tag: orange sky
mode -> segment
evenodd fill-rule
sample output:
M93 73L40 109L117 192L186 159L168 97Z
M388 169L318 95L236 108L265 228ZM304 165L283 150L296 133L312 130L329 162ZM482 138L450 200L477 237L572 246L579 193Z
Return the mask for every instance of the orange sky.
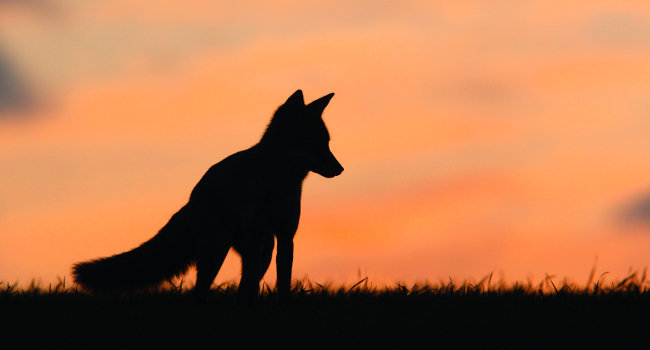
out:
M650 266L650 209L627 221L619 214L650 195L650 6L645 2L477 2L274 2L244 1L225 6L208 1L169 2L150 1L125 3L46 2L47 6L0 4L0 72L11 72L0 80L0 280L28 282L34 277L46 284L69 274L72 262L125 251L150 238L187 199L193 186L210 165L257 142L275 108L299 87L308 101L334 91L336 95L323 115L332 135L332 149L347 171L331 181L311 173L305 184L301 222L296 239L295 276L337 283L353 282L360 274L377 283L479 278L493 271L509 280L531 278L539 280L547 273L584 283L597 255L599 271L618 276ZM238 277L238 257L231 255L216 281L226 281ZM19 90L31 100L9 109L6 96ZM276 279L272 268L265 280Z

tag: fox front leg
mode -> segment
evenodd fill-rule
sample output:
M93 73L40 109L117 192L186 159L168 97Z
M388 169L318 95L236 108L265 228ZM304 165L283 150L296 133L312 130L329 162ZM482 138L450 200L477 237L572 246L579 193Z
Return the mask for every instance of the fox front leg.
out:
M294 247L292 238L284 237L278 237L278 248L276 257L277 277L276 287L281 300L286 301L290 295L291 289L291 280L293 256Z

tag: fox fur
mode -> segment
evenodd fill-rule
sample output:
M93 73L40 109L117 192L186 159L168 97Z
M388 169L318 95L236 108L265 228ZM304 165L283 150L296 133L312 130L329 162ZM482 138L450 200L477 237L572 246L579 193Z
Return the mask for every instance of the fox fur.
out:
M196 265L197 277L194 293L199 298L205 297L231 247L241 255L242 274L238 292L240 298L249 300L257 298L260 281L268 269L276 240L277 288L280 297L285 298L290 292L293 255L293 239L299 223L303 179L311 171L328 178L341 174L343 168L329 149L330 136L322 118L323 111L334 94L329 94L305 105L302 90L297 90L277 109L260 141L252 147L229 156L211 167L195 186L188 201L154 237L132 250L119 254L78 263L73 266L73 280L84 289L93 292L127 291L157 286L164 281L183 274L192 265Z

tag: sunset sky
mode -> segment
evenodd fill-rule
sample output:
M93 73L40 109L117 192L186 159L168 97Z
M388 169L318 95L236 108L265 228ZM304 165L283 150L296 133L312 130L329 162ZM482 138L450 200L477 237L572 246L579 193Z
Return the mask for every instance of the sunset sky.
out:
M294 277L341 284L367 277L375 283L478 279L492 272L508 281L544 278L545 273L584 284L593 265L613 279L650 266L650 4L646 1L236 1L0 1L0 281L28 284L33 278L45 284L69 277L71 263L129 250L153 236L187 200L194 185L212 164L257 142L275 109L296 89L303 89L307 102L334 91L335 95L323 116L332 137L331 148L346 170L340 177L326 179L312 173L305 181L301 221L295 241ZM236 280L240 270L238 257L231 252L216 282ZM271 284L276 280L274 264L264 279Z

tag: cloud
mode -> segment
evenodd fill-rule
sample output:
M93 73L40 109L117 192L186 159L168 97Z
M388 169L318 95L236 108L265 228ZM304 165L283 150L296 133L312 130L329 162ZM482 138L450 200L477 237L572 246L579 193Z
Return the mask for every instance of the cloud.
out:
M593 18L590 24L589 32L592 38L597 42L602 45L615 48L623 46L628 46L645 47L650 41L650 24L646 17L630 13L608 13Z
M0 11L19 4L23 12L32 7L44 7L43 16L15 21L29 23L28 31L19 26L7 26L1 36L11 43L11 54L33 74L36 84L62 89L78 82L117 76L128 78L139 72L167 73L184 68L187 63L206 54L217 53L227 57L235 52L259 45L281 45L308 37L317 40L325 34L377 26L381 23L393 21L396 15L411 19L415 9L403 4L385 2L384 6L377 6L376 2L361 3L338 0L316 4L297 2L288 7L261 1L228 4L200 1L176 2L142 1L135 5L132 1L118 0L111 2L66 2L38 0L0 0ZM46 21L50 11L59 16L52 21Z
M650 224L650 193L646 193L646 194L640 197L628 204L623 207L620 213L621 218L625 223L646 224Z
M0 0L0 6L5 5L5 6L10 5L30 6L36 8L53 6L53 5L50 1L40 0Z
M0 118L7 112L25 111L29 110L35 106L35 98L25 82L21 79L19 74L12 66L0 48Z

